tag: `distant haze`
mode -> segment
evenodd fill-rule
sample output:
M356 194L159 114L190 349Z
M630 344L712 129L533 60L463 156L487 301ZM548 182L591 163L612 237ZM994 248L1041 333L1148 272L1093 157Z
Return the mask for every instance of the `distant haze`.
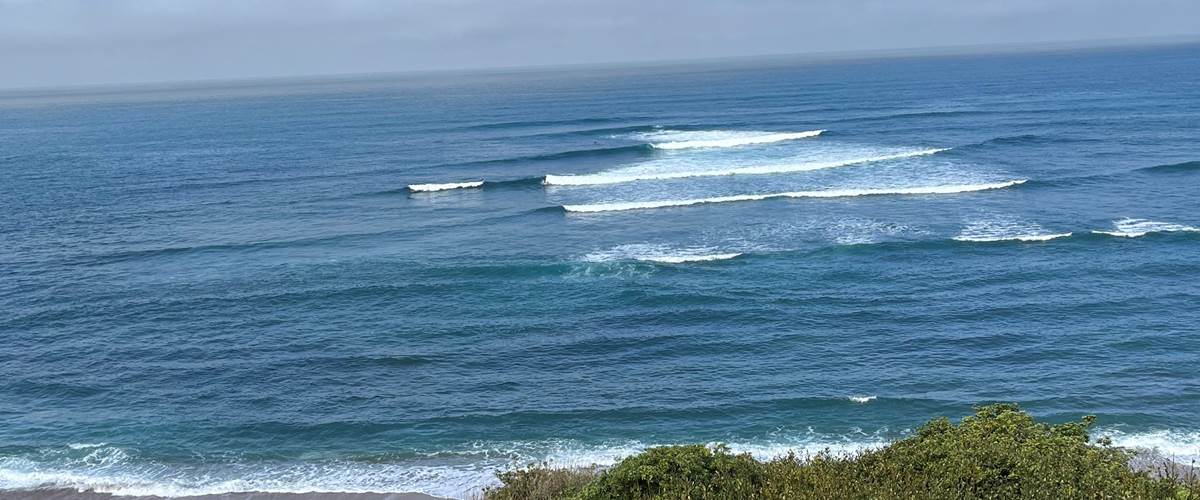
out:
M1153 37L1192 37L1200 33L1200 0L852 0L794 1L772 0L396 0L0 0L0 88L358 73L729 57L733 56L1007 44L1026 44Z

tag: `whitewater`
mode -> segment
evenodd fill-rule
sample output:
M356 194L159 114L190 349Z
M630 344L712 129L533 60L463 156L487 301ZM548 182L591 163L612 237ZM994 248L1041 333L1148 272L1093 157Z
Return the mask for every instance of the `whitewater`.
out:
M474 188L483 187L483 181L470 181L472 182L442 183L412 184L408 186L408 190L415 192L425 192L449 190Z
M841 167L931 155L948 150L948 148L934 148L891 154L862 157L843 160L805 162L752 166L706 170L643 172L626 173L618 171L579 175L546 175L543 182L547 185L578 186L626 183L636 181L682 179L693 177L781 174Z
M599 212L637 210L686 206L703 204L750 201L759 201L778 198L830 198L893 195L953 194L1006 188L1024 183L1027 180L1011 180L1002 182L975 184L967 184L885 188L855 189L831 189L827 190L737 195L694 199L629 202L577 205L562 205L563 209L569 212Z
M798 132L774 132L729 130L695 131L662 130L653 132L632 135L634 139L646 141L655 149L668 150L676 150L698 148L728 148L775 143L816 137L822 134L826 130L814 130Z

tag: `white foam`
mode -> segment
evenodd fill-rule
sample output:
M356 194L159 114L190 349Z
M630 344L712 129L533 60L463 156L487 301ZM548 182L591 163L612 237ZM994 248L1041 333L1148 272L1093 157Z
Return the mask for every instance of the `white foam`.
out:
M1094 437L1105 436L1111 438L1114 445L1130 449L1156 450L1164 457L1173 461L1186 464L1195 461L1200 462L1200 432L1191 432L1172 430L1163 430L1129 433L1113 428L1105 429L1101 428L1092 433Z
M299 467L254 471L247 476L222 479L207 477L162 477L164 467L159 467L159 474L146 470L123 472L99 469L63 470L34 470L22 471L0 470L0 490L69 489L111 494L115 496L154 497L170 498L245 492L284 493L368 493L417 492L446 497L466 497L468 493L493 484L492 471L432 467L400 466L393 464L352 466L348 464L329 464L323 466Z
M680 255L674 256L670 255L653 257L648 257L638 260L644 260L665 263L680 263L725 260L731 259L743 255L740 253L722 253L720 254L696 255Z
M854 245L873 244L890 239L927 234L927 231L919 228L902 224L876 221L871 219L850 217L831 220L822 219L811 224L804 232L819 230L826 234L827 238L840 245Z
M76 456L84 452L42 450L37 461L19 457L0 457L0 491L59 488L108 493L120 496L149 496L170 497L221 494L239 492L290 493L384 493L417 492L452 498L472 498L485 487L497 485L496 471L542 463L555 467L609 466L651 447L680 443L627 440L587 444L569 439L521 442L475 443L455 451L439 452L401 462L344 461L235 463L220 462L184 467L130 459L133 454L104 444L87 453L102 453L111 459L99 462ZM778 431L762 440L726 443L734 453L748 453L762 461L794 454L802 459L824 451L843 456L887 446L895 435L884 429L867 433L858 428L845 434L824 434L810 429L806 432ZM1100 428L1092 436L1109 436L1117 446L1134 449L1153 449L1169 459L1185 464L1200 458L1200 432L1175 430L1128 432L1115 428ZM874 400L875 396L857 395L847 398L860 404ZM74 454L72 459L45 461L47 455Z
M628 244L617 246L611 249L591 253L583 257L585 261L594 262L604 262L628 260L674 264L694 262L702 262L733 259L743 254L739 252L721 252L712 247L701 247L675 248L667 245L645 244Z
M101 447L106 446L107 443L72 443L67 445L68 448L72 450L80 450L84 449L97 448Z
M581 175L546 175L542 182L547 185L599 185L651 180L664 180L697 177L747 175L761 175L800 172L848 166L930 155L945 151L950 148L916 150L891 154L860 157L841 160L778 164L718 169L658 172L629 172L615 171Z
M1030 242L1047 241L1071 236L1073 232L1065 232L1067 233L1047 234L1013 235L1009 236L981 237L960 236L953 239L960 241L983 242L1012 241L1019 241Z
M688 206L702 204L747 201L757 201L776 198L825 198L892 195L950 194L1006 188L1026 182L1026 180L1013 180L995 183L947 185L893 188L823 190L728 196L696 199L609 203L578 205L563 205L563 209L569 212L595 212L620 211Z
M69 489L127 496L179 497L244 492L287 493L366 493L421 492L437 496L460 497L494 483L494 471L504 466L504 462L434 465L407 463L322 462L306 463L216 464L212 466L174 468L166 464L131 461L118 449L112 456L121 456L119 460L96 462L80 459L48 463L13 457L0 458L0 490Z
M140 463L129 460L123 452L106 446L116 456L126 457L118 462L99 465L76 461L60 463L37 462L15 457L0 458L0 491L60 488L113 494L119 496L150 496L169 497L223 494L237 492L290 493L383 493L416 492L452 498L472 498L484 488L498 484L494 472L542 462L554 467L609 466L651 447L676 444L672 442L617 441L601 444L583 444L569 439L531 442L479 443L458 452L432 454L425 463L388 463L353 461L331 461L300 463L240 463L178 468L158 463ZM794 454L803 459L825 450L835 455L849 455L886 446L891 441L885 429L871 433L858 430L841 436L809 432L774 436L767 441L726 443L733 453L748 453L762 461ZM1111 437L1117 446L1138 449L1156 449L1165 457L1185 464L1200 456L1200 433L1166 430L1132 433L1100 428L1093 435ZM455 462L434 465L437 460Z
M484 182L482 181L473 181L471 182L449 183L412 184L408 186L408 190L416 192L425 192L457 189L472 188L477 188L482 186Z
M650 447L677 444L672 442L646 443L638 441L620 441L601 444L583 444L569 439L531 442L479 443L453 452L433 453L404 462L327 461L313 462L216 463L184 467L130 459L123 450L108 446L100 448L118 459L110 462L92 463L78 458L48 462L16 457L0 457L0 490L69 489L125 496L177 497L245 492L284 493L382 493L417 492L449 498L472 498L485 488L499 484L494 473L502 470L542 463L557 467L609 466ZM826 450L836 453L851 453L887 444L881 435L855 434L846 436L822 435L810 431L808 435L786 436L781 441L730 443L729 448L736 453L747 453L764 460L795 453L802 457Z
M1152 221L1145 219L1127 218L1119 220L1113 222L1116 229L1115 231L1106 231L1094 230L1093 233L1119 237L1135 238L1143 236L1147 234L1165 232L1200 232L1200 228L1171 223Z
M814 130L798 132L736 131L726 130L690 131L665 130L648 133L635 134L634 138L650 142L651 147L658 149L671 150L698 148L723 148L772 143L820 136L825 130Z
M1035 223L1025 222L1009 219L998 219L973 222L963 229L960 235L952 238L957 241L972 242L992 242L1011 241L1034 242L1047 241L1072 236L1072 232L1053 233L1046 230L1041 226Z
M849 400L855 403L861 404L865 404L876 399L878 397L871 395L854 395L852 396L847 396Z

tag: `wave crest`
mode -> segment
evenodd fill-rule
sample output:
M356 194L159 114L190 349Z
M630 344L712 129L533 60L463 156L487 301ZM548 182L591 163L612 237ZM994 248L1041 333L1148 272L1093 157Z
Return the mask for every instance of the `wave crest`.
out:
M622 183L647 180L663 180L698 177L745 175L760 175L809 171L931 155L947 150L951 148L935 148L892 154L855 158L846 160L768 165L715 170L707 170L672 172L619 173L615 172L578 175L546 175L543 183L547 185L597 185Z
M447 183L412 184L407 187L411 192L427 192L447 190L473 188L483 187L484 181L469 181L471 182Z
M971 223L957 236L952 239L957 241L968 242L1000 242L1007 241L1036 242L1047 241L1071 236L1073 232L1055 233L1049 232L1036 223L1027 223L1009 220L990 221L990 220Z
M805 191L716 197L695 199L654 201L646 202L628 202L574 205L562 205L563 209L569 212L578 212L582 213L632 210L677 207L703 204L748 201L758 201L776 198L829 198L886 195L950 194L1006 188L1026 182L1026 180L1013 180L995 183L948 185L900 188L848 189L813 191Z
M987 237L958 236L953 239L957 241L972 242L990 242L1009 241L1038 242L1073 236L1071 231L1066 233L1044 234L1012 235Z
M1157 165L1139 168L1138 171L1149 172L1167 173L1190 172L1195 172L1200 171L1200 161L1190 161L1179 163Z
M733 259L743 254L739 252L722 252L713 247L674 248L666 245L640 244L618 245L611 249L592 253L584 256L584 260L591 262L605 262L625 260L671 264L675 264L695 262L704 262Z
M635 138L648 141L654 149L672 150L698 148L723 148L772 143L820 136L825 130L814 130L798 132L734 131L723 130L703 131L689 131L665 130L654 132L636 134Z
M1151 233L1174 232L1200 232L1200 228L1172 223L1153 221L1145 219L1129 218L1114 221L1115 231L1106 231L1094 230L1093 233L1111 236L1120 237L1132 238L1144 236Z

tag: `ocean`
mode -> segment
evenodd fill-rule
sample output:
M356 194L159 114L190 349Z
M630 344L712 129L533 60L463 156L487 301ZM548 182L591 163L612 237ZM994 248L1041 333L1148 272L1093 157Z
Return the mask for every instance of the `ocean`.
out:
M777 58L675 64L4 92L0 104L0 491L52 487L138 495L191 495L230 492L417 492L461 498L495 482L495 471L533 463L607 464L650 445L720 442L758 456L867 449L904 436L934 416L961 417L983 402L1013 402L1051 422L1097 415L1097 432L1124 446L1154 447L1186 463L1200 452L1200 44L1086 51L823 61Z

